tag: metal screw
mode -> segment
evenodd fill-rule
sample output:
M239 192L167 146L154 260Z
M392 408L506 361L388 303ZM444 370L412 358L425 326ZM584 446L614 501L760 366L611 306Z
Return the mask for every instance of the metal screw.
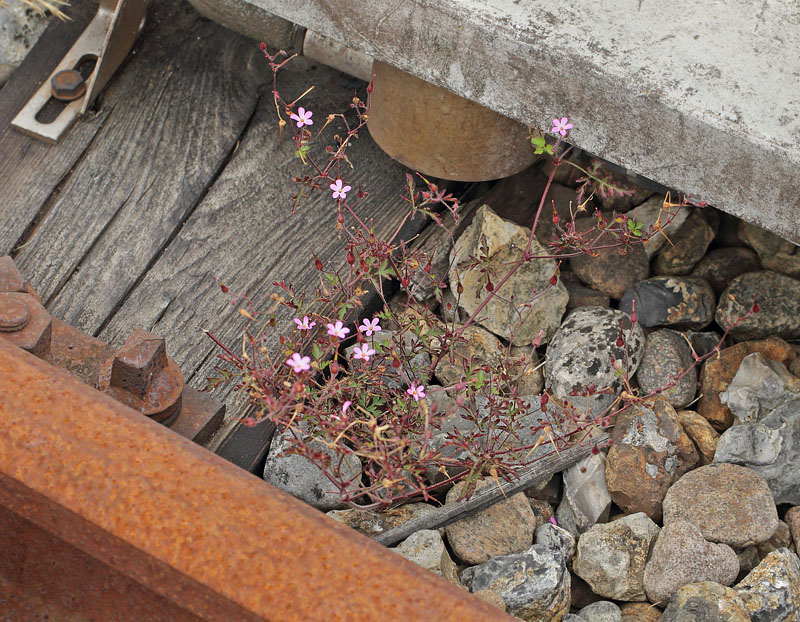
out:
M23 329L29 322L31 318L31 313L27 305L23 302L12 297L5 293L0 293L0 332L15 332Z
M105 362L100 371L99 384L101 390L134 409L158 421L168 425L173 422L179 413L181 405L181 397L184 385L183 377L176 363L167 356L164 339L137 328L115 355Z
M52 92L52 96L57 99L64 101L72 101L81 98L86 92L86 84L83 78L79 72L75 70L62 70L54 75L51 79Z

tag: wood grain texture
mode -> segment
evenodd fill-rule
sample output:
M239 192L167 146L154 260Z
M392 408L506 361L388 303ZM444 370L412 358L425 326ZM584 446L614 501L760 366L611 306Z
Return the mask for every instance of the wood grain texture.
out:
M200 387L213 372L218 351L200 329L208 329L223 342L237 348L244 320L230 301L232 295L242 293L254 301L256 308L266 308L274 280L285 279L294 283L298 291L312 291L319 282L311 254L312 247L322 261L344 262L344 240L335 234L336 208L329 191L315 193L291 216L291 194L297 187L290 179L303 171L290 138L279 136L274 106L270 98L263 101L253 122L236 153L195 212L100 336L115 343L124 339L133 326L139 325L167 337L168 349L194 386ZM396 228L405 213L401 196L406 170L388 158L364 131L348 152L355 169L344 176L351 185L361 184L370 192L361 211L363 217L373 219L378 236ZM363 90L364 84L323 66L315 70L303 59L295 59L281 75L278 86L286 98L296 97L311 84L317 86L302 102L322 121L330 113L345 109L356 90ZM281 310L276 331L266 346L276 354L278 334L291 323L290 314ZM230 294L224 296L215 277L230 288ZM409 234L425 225L418 218ZM227 386L217 395L222 399L231 389ZM231 417L241 411L228 407Z
M257 44L203 19L187 4L163 0L150 7L148 25L138 41L135 53L114 79L100 104L109 116L89 150L57 194L48 213L17 258L18 265L54 315L94 335L175 234L227 160L252 115L258 96L258 87L269 78Z
M42 36L0 91L0 223L0 256L10 253L34 220L57 186L84 152L106 117L105 113L91 113L81 120L69 131L58 145L51 145L23 134L10 126L12 120L64 56L96 11L98 3L87 0L76 0L69 8L70 21L64 22L53 18Z

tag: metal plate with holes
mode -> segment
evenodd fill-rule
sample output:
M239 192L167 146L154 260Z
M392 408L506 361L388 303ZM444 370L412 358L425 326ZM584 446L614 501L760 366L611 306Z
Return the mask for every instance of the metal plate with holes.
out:
M25 106L12 121L12 126L23 132L51 143L56 143L75 121L80 114L84 114L129 52L143 24L146 10L146 0L101 0L97 13L73 46L53 72L53 77L60 72L77 69L84 62L93 58L97 59L94 69L86 79L87 87L83 96L66 104L57 116L48 122L43 119L42 112L52 98L51 79L46 80Z

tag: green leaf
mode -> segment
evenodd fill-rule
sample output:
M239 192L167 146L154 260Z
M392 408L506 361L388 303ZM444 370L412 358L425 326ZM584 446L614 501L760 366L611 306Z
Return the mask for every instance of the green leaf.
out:
M628 228L632 235L638 237L642 237L643 227L643 223L636 221L632 219L628 219L627 224Z
M296 152L296 154L301 160L306 165L306 155L309 150L310 146L307 144L301 144L299 148Z

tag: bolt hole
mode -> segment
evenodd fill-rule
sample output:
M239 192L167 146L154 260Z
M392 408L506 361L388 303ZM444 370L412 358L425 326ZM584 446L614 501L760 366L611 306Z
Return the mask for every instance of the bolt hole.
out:
M89 54L82 57L74 67L81 75L84 80L88 82L89 78L93 72L97 62L97 56Z
M61 101L51 97L35 116L38 123L48 124L54 122L60 115L70 102ZM87 82L94 71L97 63L97 56L92 54L87 54L80 58L73 68L80 73L83 79Z
M67 106L71 102L66 102L50 97L43 107L39 111L35 117L36 121L40 123L46 124L54 122Z

